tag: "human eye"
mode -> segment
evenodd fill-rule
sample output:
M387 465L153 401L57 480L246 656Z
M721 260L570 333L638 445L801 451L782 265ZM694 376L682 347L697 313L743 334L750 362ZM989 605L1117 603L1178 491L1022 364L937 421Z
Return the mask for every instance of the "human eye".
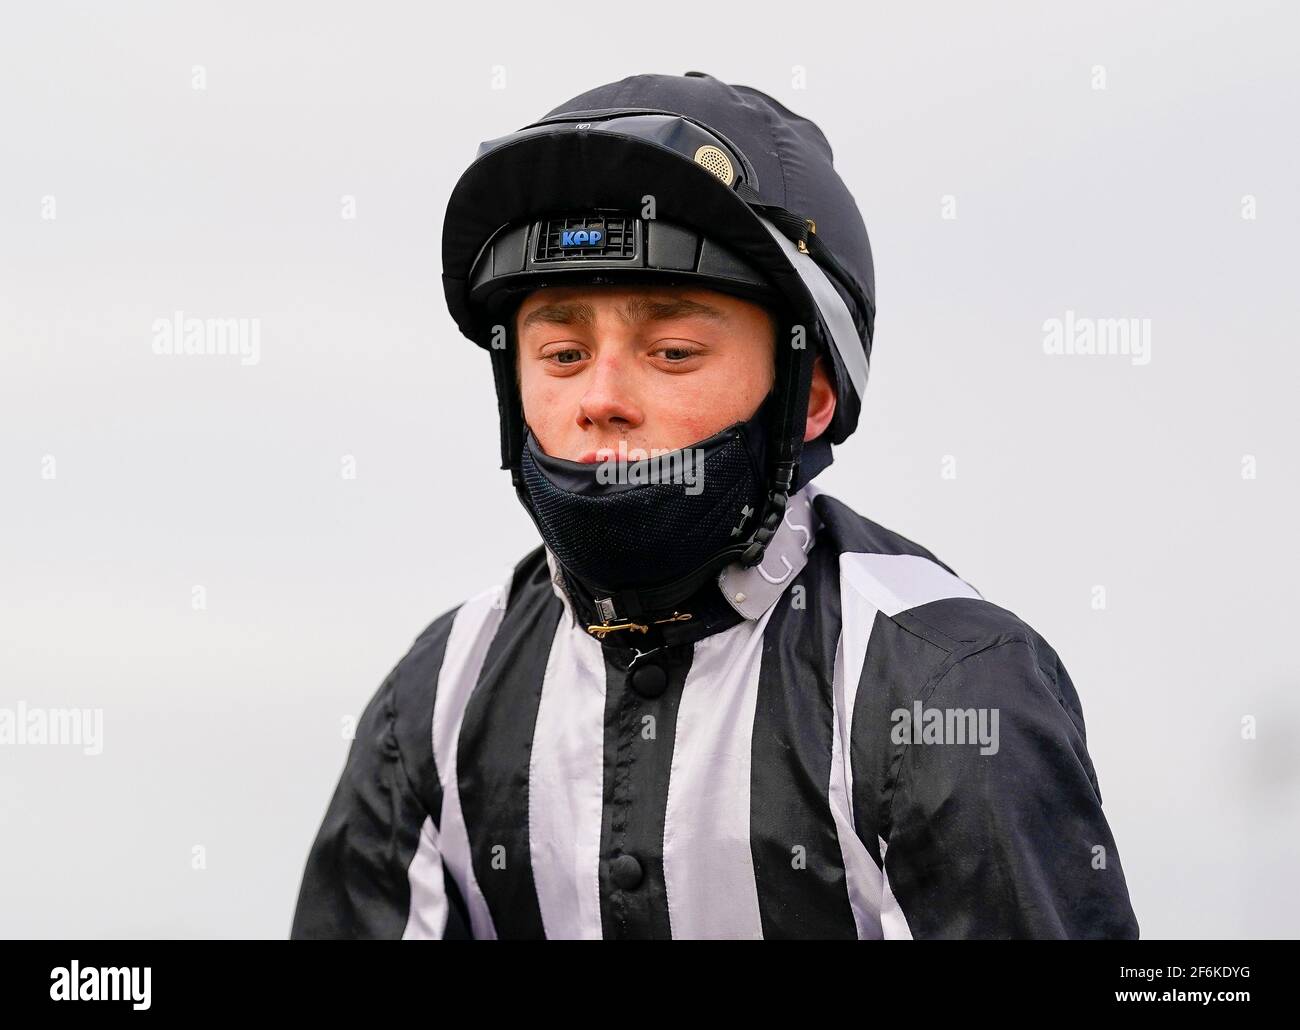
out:
M701 348L684 341L662 341L652 349L651 354L669 365L687 365L702 354Z
M541 360L553 366L566 367L578 364L585 358L585 353L581 348L572 346L558 345L542 351L540 355Z

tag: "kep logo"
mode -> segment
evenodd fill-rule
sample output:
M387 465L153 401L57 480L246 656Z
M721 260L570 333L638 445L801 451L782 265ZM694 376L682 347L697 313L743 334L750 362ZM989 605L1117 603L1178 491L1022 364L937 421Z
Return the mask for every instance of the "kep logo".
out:
M604 232L601 228L562 230L560 244L562 248L581 247L598 247L603 244Z

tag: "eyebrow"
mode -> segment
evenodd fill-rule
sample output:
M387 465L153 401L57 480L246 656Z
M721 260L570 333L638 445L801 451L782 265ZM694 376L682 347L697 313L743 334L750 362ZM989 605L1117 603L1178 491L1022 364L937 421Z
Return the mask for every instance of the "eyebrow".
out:
M698 317L717 322L725 322L729 318L723 311L706 304L686 298L660 299L632 297L620 312L625 321L632 323L687 317ZM536 308L526 316L521 327L521 332L537 324L592 326L595 320L595 311L587 302L556 302Z

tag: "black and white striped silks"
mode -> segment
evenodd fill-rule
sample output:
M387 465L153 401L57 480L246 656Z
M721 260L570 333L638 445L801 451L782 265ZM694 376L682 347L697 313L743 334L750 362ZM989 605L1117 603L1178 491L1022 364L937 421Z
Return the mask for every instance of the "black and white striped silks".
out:
M440 616L423 632L369 701L306 866L292 928L294 938L1136 938L1138 927L1086 744L1080 700L1057 654L1027 623L988 601L934 556L809 484L796 494L761 566L723 569L717 584L735 616L698 639L643 653L616 633L598 641L577 618L544 546L522 559L510 577Z

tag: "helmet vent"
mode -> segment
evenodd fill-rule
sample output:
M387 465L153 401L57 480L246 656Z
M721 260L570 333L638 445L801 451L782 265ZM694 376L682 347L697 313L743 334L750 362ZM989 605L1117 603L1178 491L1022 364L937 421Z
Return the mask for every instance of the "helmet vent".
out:
M713 145L703 145L694 153L694 161L703 167L729 187L735 182L735 172L731 161L723 151Z
M592 259L631 258L636 256L635 218L599 215L580 215L541 220L536 236L534 261L579 262Z

